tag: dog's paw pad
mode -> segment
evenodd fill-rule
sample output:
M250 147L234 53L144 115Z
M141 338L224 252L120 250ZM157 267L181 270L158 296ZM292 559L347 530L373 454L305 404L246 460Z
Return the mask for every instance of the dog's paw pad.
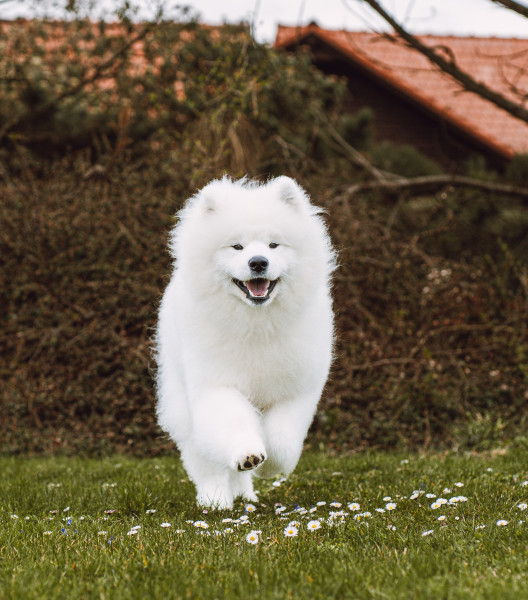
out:
M244 460L238 463L238 471L244 471L251 470L263 463L266 459L265 455L261 454L259 456L253 454L246 456Z

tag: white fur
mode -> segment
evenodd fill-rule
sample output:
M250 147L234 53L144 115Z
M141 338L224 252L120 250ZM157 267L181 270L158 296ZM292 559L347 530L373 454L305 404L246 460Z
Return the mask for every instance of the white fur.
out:
M334 255L324 223L302 189L290 178L280 177L261 185L247 180L233 181L227 178L213 181L187 202L171 235L171 251L175 259L175 268L161 303L157 336L158 386L158 417L160 425L178 444L185 468L196 486L198 504L208 507L230 508L236 496L255 501L251 476L269 477L281 472L289 474L295 467L330 368L333 338L333 319L330 294L330 278L334 265ZM234 283L233 278L244 281L252 278L248 262L253 256L264 256L269 262L266 278L279 281L265 304L255 305ZM240 472L236 468L249 455L265 456L266 460L254 470ZM233 249L234 244L242 244L243 250Z

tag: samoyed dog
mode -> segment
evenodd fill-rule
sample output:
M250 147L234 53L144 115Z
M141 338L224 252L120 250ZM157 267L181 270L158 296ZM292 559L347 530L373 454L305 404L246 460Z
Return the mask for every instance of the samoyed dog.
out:
M169 246L175 260L173 274L161 300L157 337L158 423L178 445L184 466L197 489L197 504L211 508L231 508L236 497L257 501L251 478L288 474L295 468L330 369L333 341L333 317L329 283L334 266L334 253L319 209L312 205L303 189L291 178L279 177L262 184L245 179L235 181L226 177L213 181L187 201L172 232Z

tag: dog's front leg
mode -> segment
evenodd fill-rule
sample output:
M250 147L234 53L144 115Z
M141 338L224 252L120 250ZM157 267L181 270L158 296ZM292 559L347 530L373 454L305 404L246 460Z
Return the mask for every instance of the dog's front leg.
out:
M264 445L259 413L249 402L246 397L234 388L220 387L206 389L195 395L190 409L191 417L191 432L182 448L182 458L187 469L197 488L199 504L210 506L229 506L236 495L241 494L248 498L252 498L251 482L244 473L260 466L266 460L266 450Z

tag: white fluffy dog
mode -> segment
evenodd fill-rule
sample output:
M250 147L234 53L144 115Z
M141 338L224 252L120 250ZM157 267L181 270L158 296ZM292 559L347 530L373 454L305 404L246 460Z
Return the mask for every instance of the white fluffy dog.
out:
M319 211L295 181L287 177L274 178L264 185L244 179L235 182L226 177L211 182L187 202L171 235L171 250L176 265L160 306L157 339L159 423L178 445L186 471L197 487L197 502L204 507L231 508L236 496L256 502L251 476L269 477L281 472L288 475L296 466L330 368L333 340L333 318L330 294L330 278L334 265L334 253Z

